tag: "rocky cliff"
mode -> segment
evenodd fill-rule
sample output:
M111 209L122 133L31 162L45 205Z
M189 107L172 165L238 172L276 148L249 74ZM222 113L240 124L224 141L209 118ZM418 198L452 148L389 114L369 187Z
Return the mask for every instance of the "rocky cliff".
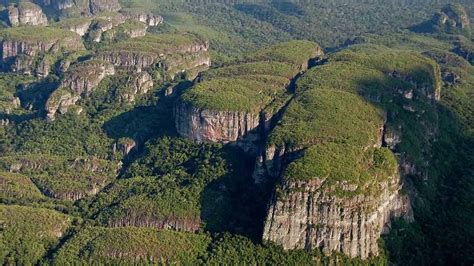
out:
M144 37L140 37L133 40L128 40L120 42L104 49L98 53L97 58L111 63L117 66L128 68L134 68L147 69L158 63L158 67L164 67L160 61L173 56L191 56L195 54L203 55L207 59L203 62L209 62L208 47L208 42L196 36L189 34L173 35L163 34L161 35L148 35ZM178 70L185 71L187 67ZM195 66L191 64L190 69Z
M40 7L32 3L28 2L22 2L17 5L13 5L8 7L8 18L11 26L15 27L20 26L47 26L48 22L47 18Z
M226 143L235 141L244 136L259 126L260 120L259 113L224 111L217 111L201 109L192 106L192 105L181 102L175 107L175 120L177 131L181 135L199 142L206 141L221 142Z
M68 16L81 16L95 14L103 12L111 12L120 10L121 6L117 0L35 0L35 3L45 8L49 8L57 12L51 15L57 16L59 15Z
M45 108L47 112L47 119L54 120L56 113L65 113L71 105L73 105L80 99L90 94L106 76L115 75L115 68L110 64L106 62L94 60L90 60L78 64L70 68L61 81L57 90L53 92L47 101Z
M163 22L163 17L159 16L160 15L155 15L152 13L142 9L127 8L125 9L121 9L119 12L127 19L134 20L145 23L146 25L151 27L153 26L157 26Z
M331 195L331 189L322 189L323 179L306 182L287 182L280 188L286 195L275 196L271 203L264 229L263 239L281 244L286 249L305 249L309 250L320 248L327 254L337 251L352 257L359 257L363 259L379 254L378 239L392 218L402 216L409 211L410 207L408 199L400 196L400 187L398 178L394 176L393 180L379 184L383 192L379 195L369 197L362 194L346 199ZM348 192L353 188L347 185Z
M410 198L402 192L402 187L407 188L403 181L406 175L425 178L426 160L425 155L436 136L437 117L434 104L439 100L442 84L439 66L428 58L413 54L394 51L381 47L359 45L336 53L330 58L328 63L309 70L297 81L296 94L280 121L268 137L266 149L257 160L254 176L257 182L275 180L278 184L269 206L263 237L267 241L275 242L287 249L321 249L326 253L341 252L351 257L367 258L378 255L378 240L393 218L400 217L412 220Z
M138 73L132 74L129 78L127 82L127 89L120 93L120 100L123 102L134 102L137 96L145 94L152 89L154 84L151 75L143 71Z
M85 18L78 18L64 19L55 24L52 25L52 26L71 31L81 36L84 36L88 32L91 25L93 23L92 18L88 17L83 17Z
M182 95L183 100L175 106L175 122L178 133L182 136L199 141L209 141L226 143L235 142L245 150L254 152L259 149L256 143L264 137L272 122L290 98L288 91L292 85L292 79L300 73L302 64L308 65L314 56L321 56L322 52L317 44L309 42L300 42L296 41L258 51L255 57L266 61L252 61L222 68L204 73L197 78L193 87ZM284 49L301 49L297 59L290 56L284 58L280 56ZM196 65L203 62L200 58ZM169 63L167 69L174 65Z
M44 27L20 27L7 29L0 31L0 43L2 51L2 60L5 66L9 66L12 72L34 75L38 77L46 77L50 72L57 60L67 54L85 49L80 36L74 33L63 30Z
M265 174L266 178L280 180L269 206L262 239L282 245L286 249L322 249L324 253L341 252L351 257L359 257L363 259L378 255L378 239L393 217L401 217L410 213L409 199L400 192L402 186L396 158L387 148L382 148L383 130L383 118L376 109L365 104L358 96L329 90L311 90L300 95L291 103L282 121L270 135L269 142L277 144L268 146L263 160L258 161L256 175ZM305 138L298 138L298 130L304 130ZM288 141L284 144L278 144L279 136ZM311 118L299 118L295 115L306 117L306 112L313 114ZM360 139L353 138L353 132L358 132ZM354 131L343 132L352 126ZM302 123L307 124L309 128L302 128ZM341 100L335 103L334 99ZM344 125L346 119L348 124Z
M25 28L11 29L7 29L0 32L2 53L2 59L6 59L12 57L22 54L35 57L39 53L54 53L59 51L62 49L68 51L74 51L83 50L84 46L79 35L65 31L44 27L23 27Z

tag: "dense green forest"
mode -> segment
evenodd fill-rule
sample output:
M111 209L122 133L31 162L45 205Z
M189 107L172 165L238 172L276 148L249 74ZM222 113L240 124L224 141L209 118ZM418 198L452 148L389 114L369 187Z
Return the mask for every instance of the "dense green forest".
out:
M474 261L474 35L468 14L474 17L474 4L467 0L449 6L445 0L373 1L340 0L330 1L203 1L121 0L123 10L144 10L163 16L163 22L150 26L132 19L102 32L120 13L119 9L89 14L60 12L54 6L35 1L48 17L48 26L12 26L11 4L21 2L2 0L0 39L3 48L0 72L0 262L6 265L121 264L248 265L472 265ZM337 251L329 253L320 248L289 249L263 238L270 203L275 197L288 198L305 188L285 189L285 182L316 182L314 176L326 177L320 188L330 190L329 195L341 199L364 197L372 199L385 192L380 183L401 181L401 194L410 200L411 206L406 218L395 218L377 241L378 253L363 259ZM187 136L182 132L201 133L194 129L180 129L180 106L205 117L223 113L231 119L245 117L247 128L254 120L265 125L246 134L264 135L240 146L232 141L208 141ZM260 155L271 149L290 151L277 178L266 173L263 181L256 177ZM65 29L85 24L88 31L81 36ZM31 48L13 57L7 55L25 46ZM146 36L132 36L145 28ZM201 134L220 132L218 127ZM391 144L382 135L391 133ZM75 9L84 3L74 0ZM235 121L228 130L239 127Z

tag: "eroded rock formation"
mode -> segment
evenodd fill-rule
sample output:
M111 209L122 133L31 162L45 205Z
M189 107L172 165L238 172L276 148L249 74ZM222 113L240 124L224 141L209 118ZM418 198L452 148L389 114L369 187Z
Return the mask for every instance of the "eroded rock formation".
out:
M119 12L127 19L139 21L144 23L148 26L152 27L153 26L157 26L163 22L163 17L159 16L141 9L125 8L127 9L121 9Z
M379 254L378 239L392 218L403 216L410 212L410 206L408 198L400 195L401 186L399 176L395 175L390 181L378 184L383 192L375 196L367 196L363 194L348 198L339 197L332 194L330 189L321 189L324 179L317 179L310 182L285 182L281 189L283 193L273 198L269 209L262 239L280 244L286 249L304 249L311 250L319 247L327 254L337 251L352 257L359 257L363 259ZM351 191L352 187L348 185L344 189Z
M95 14L103 12L111 12L120 10L121 6L117 0L34 0L37 4L43 7L52 9L62 15L71 16L86 15Z
M147 72L141 71L143 72L136 73L131 75L127 83L127 89L126 91L121 93L120 97L122 101L127 102L131 102L135 101L135 96L145 94L153 88L153 80L151 76Z
M79 63L67 72L61 82L58 89L52 93L46 104L47 118L53 121L57 112L61 114L66 113L70 105L74 105L82 97L89 95L99 84L106 76L115 75L115 68L110 64L106 62L94 60L84 62Z
M40 7L32 3L28 2L22 2L17 5L13 5L8 7L8 18L11 26L15 27L20 26L47 26L48 22L47 18Z
M226 143L235 141L241 138L257 128L260 122L260 117L258 113L223 111L203 110L196 108L191 105L182 102L177 104L175 111L175 119L177 131L181 135L199 142L206 141L221 142Z

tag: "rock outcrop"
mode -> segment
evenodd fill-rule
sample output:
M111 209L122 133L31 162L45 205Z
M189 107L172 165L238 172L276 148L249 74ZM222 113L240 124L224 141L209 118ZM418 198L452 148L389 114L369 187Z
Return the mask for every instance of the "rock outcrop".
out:
M116 74L115 73L114 67L108 63L94 60L90 60L78 64L70 69L65 75L61 82L59 87L68 88L78 94L90 94L95 87L97 87L101 80L107 76Z
M163 17L154 14L141 9L127 8L126 9L122 9L119 11L125 18L130 20L134 20L145 23L146 25L151 27L156 26L157 26L163 22Z
M105 12L113 12L117 11L121 9L121 7L118 0L35 0L35 3L45 8L49 8L57 12L53 15L57 15L59 14L65 16L85 16L98 13Z
M67 51L74 51L83 50L84 46L79 35L71 33L72 34L65 34L59 30L46 28L30 27L28 28L4 30L3 34L5 34L1 41L2 55L2 59L6 59L12 57L22 54L35 57L39 53L53 53L57 52L62 48ZM18 36L14 34L16 30L21 31Z
M352 146L343 144L327 144L290 149L272 146L268 147L264 156L257 164L255 176L261 178L262 174L268 178L275 178L282 181L271 199L264 228L263 239L281 245L285 249L321 249L327 256L333 252L341 252L352 258L357 257L364 259L379 254L378 240L393 218L404 217L411 220L411 206L408 197L401 193L402 184L397 162L394 155L387 149L379 147L382 143L382 134L378 133L380 139L364 151L351 152ZM364 168L361 173L357 173L360 164ZM325 158L327 153L331 154L330 148L337 151ZM337 154L345 154L340 159ZM345 172L344 167L351 168ZM334 162L327 163L327 159Z
M286 249L320 249L325 253L340 252L352 257L365 259L379 254L378 240L389 226L393 218L402 217L408 220L413 220L409 195L404 195L402 188L410 189L403 181L406 175L425 177L424 171L427 167L425 155L436 136L437 119L434 105L440 97L442 84L439 66L433 61L417 54L400 52L394 53L383 47L357 45L334 54L327 64L311 69L297 80L296 94L280 121L268 137L266 149L257 160L254 176L257 182L274 181L278 183L270 203L262 239L280 244ZM379 70L379 77L358 87L352 84L359 84ZM400 68L390 57L395 58L411 68ZM407 143L417 143L418 147L406 147ZM379 91L373 90L374 87L384 88ZM390 80L379 84L378 80Z
M35 4L28 2L22 2L17 5L13 5L8 7L8 15L9 21L11 26L15 27L20 26L47 26L48 22L47 18L40 7Z
M156 219L151 218L146 215L141 216L134 213L132 213L136 210L132 210L128 214L126 209L125 217L118 219L114 219L108 222L108 225L112 227L122 227L126 226L143 227L151 227L161 229L169 229L177 231L194 232L198 231L201 227L201 220L197 217L194 219L186 219L188 220L180 219L176 219L172 217L161 219Z
M145 94L153 88L153 80L150 74L146 72L142 71L143 72L136 73L131 75L127 83L127 90L121 93L120 96L121 101L126 102L131 102L135 101L135 96Z
M175 117L176 129L180 135L199 142L206 141L220 142L224 143L233 142L246 135L250 132L258 127L260 123L260 118L259 113L242 112L222 111L205 110L194 107L191 105L181 102L175 108Z
M98 53L97 58L111 63L117 66L125 68L133 68L146 69L154 66L153 65L170 57L189 56L200 54L206 58L206 60L201 60L205 63L209 63L209 56L207 51L209 47L209 43L196 36L190 34L174 35L167 35L166 34L153 36L149 35L131 40L127 40L108 47ZM184 65L179 71L193 68L194 64L189 67ZM158 67L163 67L163 64L158 64Z
M435 13L431 19L413 27L412 29L418 32L440 33L455 34L462 34L468 36L471 34L471 30L470 19L466 8L459 4L455 3L450 3L443 7L439 12Z
M320 188L324 180L315 180L311 182L287 182L282 186L282 191L291 191L287 195L273 198L265 225L263 238L268 241L279 243L286 249L304 249L311 250L320 247L327 255L335 251L343 253L351 257L358 257L365 259L372 255L378 255L378 240L385 227L393 217L399 217L410 211L408 198L400 196L400 186L396 177L392 181L379 184L383 192L377 196L358 195L350 199L346 199L331 195L330 191Z
M5 65L10 67L13 72L35 75L39 77L46 77L58 59L67 54L85 49L80 36L71 32L59 29L54 29L46 27L20 27L7 29L0 32L2 56L2 60Z
M74 18L62 20L57 23L52 26L54 26L62 29L71 31L81 36L83 36L87 34L92 23L92 18L86 17L82 18Z
M36 58L31 56L25 55L20 55L16 56L11 66L11 71L16 73L20 73L30 75L34 75L38 77L43 78L49 75L51 68L51 62L45 55L40 58Z
M180 97L184 100L177 103L174 110L176 130L181 136L198 141L209 141L225 143L234 142L245 150L252 153L259 149L257 143L265 135L280 112L290 99L288 90L293 84L292 79L301 73L303 65L307 67L314 58L324 55L322 51L316 43L303 41L293 41L263 49L255 53L255 58L249 58L248 62L212 70L207 75L205 71L194 80L194 85ZM172 69L186 62L192 62L194 66L207 63L206 58L197 55L195 61L171 57L163 61L164 69L176 76L179 72ZM301 56L297 59L282 53L294 49L309 56L303 60Z
M85 97L93 91L106 76L115 75L115 68L109 63L95 60L88 60L70 68L60 83L59 88L51 94L46 104L47 118L53 121L57 113L63 114L67 112L68 108L74 104L83 97Z
M438 25L444 25L450 27L457 28L461 30L470 28L470 19L467 12L464 7L458 4L449 4L442 9L441 12L436 14L432 21Z
M110 12L119 11L121 8L120 3L116 0L89 0L89 9L90 13L95 14L103 12Z

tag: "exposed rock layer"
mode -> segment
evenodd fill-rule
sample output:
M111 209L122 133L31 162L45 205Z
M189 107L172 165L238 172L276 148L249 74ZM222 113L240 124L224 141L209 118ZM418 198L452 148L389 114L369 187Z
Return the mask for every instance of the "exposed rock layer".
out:
M327 191L320 189L322 181L318 180L311 182L289 182L283 186L282 191L289 191L288 195L275 197L271 203L265 225L263 239L281 244L286 249L304 249L311 250L319 247L327 254L336 251L341 252L351 257L359 257L365 259L372 255L378 255L378 240L384 228L393 217L399 217L410 211L410 207L408 199L399 195L400 189L399 180L395 178L393 182L380 184L383 188L383 194L373 197L359 195L349 199L341 198L332 195Z
M15 6L10 6L8 9L8 16L10 24L14 27L21 26L46 26L48 23L47 18L40 7L32 3L27 2L23 2Z
M204 141L222 142L225 143L235 141L242 137L259 126L259 114L244 112L218 111L206 110L201 110L183 102L179 102L175 108L175 117L176 129L180 135L199 142Z

